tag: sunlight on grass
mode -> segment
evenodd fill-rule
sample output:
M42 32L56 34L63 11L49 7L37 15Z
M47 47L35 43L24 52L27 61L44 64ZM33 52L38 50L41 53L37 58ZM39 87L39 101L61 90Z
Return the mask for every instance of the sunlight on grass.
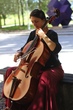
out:
M6 16L5 25L18 25L19 24L18 15L14 14L16 15L8 15ZM24 15L24 25L28 25L28 22L30 22L29 13L31 12L25 12ZM20 24L23 25L23 22L21 14L20 17ZM4 20L2 18L2 26L4 26Z
M24 16L24 21L23 21L22 17L20 14L20 27L19 24L18 15L14 14L16 15L7 15L6 18L5 23L3 19L2 20L2 29L1 27L0 31L15 31L19 30L17 31L22 30L29 30L34 28L32 25L32 24L29 17L30 13L30 11L25 11ZM47 24L49 28L54 27L52 25L48 23L49 24ZM69 24L69 25L73 25L73 20L71 20ZM24 24L23 26L23 22L25 23ZM61 26L61 24L58 25Z

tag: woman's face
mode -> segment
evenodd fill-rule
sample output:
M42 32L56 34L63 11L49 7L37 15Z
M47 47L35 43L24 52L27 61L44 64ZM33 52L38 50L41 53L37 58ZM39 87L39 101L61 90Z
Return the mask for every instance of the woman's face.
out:
M45 22L46 21L39 18L31 16L30 18L32 23L36 30L37 29L42 28L43 24L44 25Z

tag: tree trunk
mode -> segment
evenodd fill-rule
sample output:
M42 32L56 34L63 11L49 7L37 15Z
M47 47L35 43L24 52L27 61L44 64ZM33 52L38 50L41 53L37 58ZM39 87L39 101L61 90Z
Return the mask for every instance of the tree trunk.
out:
M22 20L22 24L24 27L24 4L23 0L19 2L21 3L21 8Z
M18 6L18 15L19 27L21 25L20 20L20 0L17 0Z
M0 15L0 28L2 28L1 17Z

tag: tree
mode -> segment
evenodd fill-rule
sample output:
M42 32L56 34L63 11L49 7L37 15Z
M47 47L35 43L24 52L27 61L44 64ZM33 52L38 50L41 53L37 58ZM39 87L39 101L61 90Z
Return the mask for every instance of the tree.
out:
M24 0L20 0L21 10L22 20L22 24L24 27Z
M29 10L33 9L32 10L36 8L42 9L45 13L47 10L47 6L50 0L28 0L28 1Z
M4 19L4 23L6 18L4 16L6 16L8 14L12 14L16 13L16 8L15 10L16 6L14 8L14 2L16 5L15 1L16 3L16 0L0 0L0 23L1 22L1 18L3 18L1 16L3 16ZM1 23L0 24L0 27L2 27L2 23Z
M4 24L5 24L5 20L7 15L13 14L15 16L16 13L18 15L19 25L21 25L20 19L20 15L22 15L22 25L24 25L24 14L26 10L27 12L31 11L36 8L42 9L45 13L47 11L47 7L49 0L43 1L45 0L0 0L0 28L2 24L1 22L2 16L4 20ZM14 22L17 22L15 20L14 18Z

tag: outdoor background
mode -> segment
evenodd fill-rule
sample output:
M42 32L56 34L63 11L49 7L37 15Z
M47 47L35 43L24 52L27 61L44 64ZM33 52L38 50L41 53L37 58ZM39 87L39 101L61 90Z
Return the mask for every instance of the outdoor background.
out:
M27 29L33 28L31 25L31 23L29 17L30 12L34 9L37 8L42 9L45 13L47 17L47 14L46 14L49 9L48 10L48 5L51 0L0 0L0 30L7 30L4 28L8 27L10 27L6 29L9 30L16 30L20 29L18 30ZM71 5L70 7L73 11L73 0L68 0ZM73 21L73 17L72 17L73 15L71 15L72 21L71 19L70 24L73 24L72 19ZM57 0L59 1L61 0Z
M3 86L4 76L6 70L4 69L6 68L14 66L18 66L19 62L15 63L13 60L14 55L16 51L22 47L25 43L28 37L30 32L33 28L33 27L30 21L29 16L31 11L36 8L42 9L45 13L47 17L47 14L46 14L49 9L48 10L48 5L50 1L66 1L64 0L0 0L0 110L4 110L5 107L4 103L4 99L2 99L2 90ZM59 42L61 43L62 47L62 49L60 53L59 54L59 58L62 64L64 71L64 73L73 74L73 0L69 0L67 1L71 4L70 7L72 10L71 19L68 25L62 27L60 23L58 26L53 26L48 24L48 26L57 32L59 37ZM70 109L71 107L73 108L73 90L71 93L71 88L73 89L73 86L71 84L72 87L68 84L66 87L63 95L66 94L66 98L64 97L66 105L66 109L63 110L73 110L73 109ZM69 80L70 81L72 81L72 83L73 85L73 83L73 78L72 74ZM70 90L67 90L67 86L69 85L68 89ZM71 99L67 100L67 98L68 97ZM64 85L63 90L65 86L66 85ZM67 94L68 91L68 96ZM70 80L71 78L72 80Z

